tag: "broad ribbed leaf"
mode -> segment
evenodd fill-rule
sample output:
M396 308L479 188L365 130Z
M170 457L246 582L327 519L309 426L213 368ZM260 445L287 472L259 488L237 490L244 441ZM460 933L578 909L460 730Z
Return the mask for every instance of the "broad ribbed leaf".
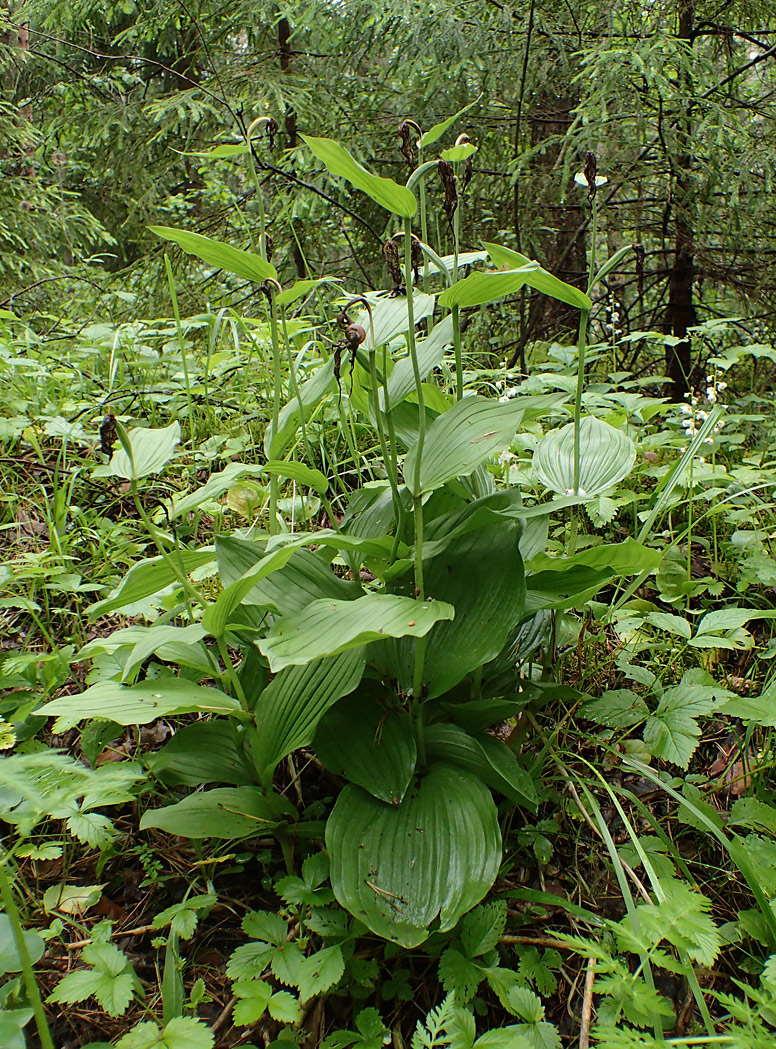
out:
M287 564L252 587L243 599L242 603L268 607L283 615L300 612L313 601L321 598L344 599L358 596L358 589L354 584L335 575L329 563L320 554L297 548L293 553ZM248 541L227 536L217 538L219 570L223 583L228 586L261 560L265 552L265 543Z
M534 466L539 479L546 487L560 495L577 495L582 498L593 498L612 488L629 474L635 461L636 449L634 442L625 433L590 415L582 420L580 426L580 458L579 491L574 494L574 424L570 423L542 439L534 456Z
M91 621L106 613L123 609L158 593L177 580L177 573L167 560L159 556L138 562L130 570L115 590L106 598L90 606L88 612ZM195 550L184 549L176 551L175 560L187 573L216 559L214 549L203 548Z
M155 429L139 427L131 429L127 434L132 452L131 458L122 446L113 453L109 464L98 467L94 472L96 476L111 476L129 480L136 480L158 472L174 457L176 445L180 442L181 432L179 422L174 422L169 427Z
M427 939L430 924L439 916L440 931L452 929L461 917L481 900L495 880L501 857L501 841L496 808L489 791L476 776L444 764L434 764L420 783L412 785L399 806L386 805L359 787L349 784L341 793L326 825L326 845L330 856L332 887L338 902L376 934L410 949Z
M344 178L355 188L364 192L372 199L387 210L399 216L410 218L414 216L417 208L416 200L412 191L388 179L373 174L355 160L347 150L336 141L326 138L301 135L302 139L314 155L324 164L331 174Z
M443 601L422 602L406 597L373 593L352 601L321 600L313 602L304 612L275 621L266 638L259 642L259 648L268 659L273 673L290 665L299 665L377 640L405 636L419 637L425 635L437 621L453 618L454 609Z
M196 508L206 501L216 499L225 492L239 479L247 475L258 476L262 474L263 467L253 464L246 464L238 462L231 462L221 471L211 474L206 483L199 488L173 501L173 508L169 515L169 519L173 519Z
M529 262L524 266L506 271L492 272L475 271L462 280L457 282L440 294L438 302L445 307L458 306L462 308L482 305L505 297L514 293L524 286L530 276L541 269L538 263Z
M472 142L454 146L444 150L441 154L442 159L452 163L457 163L467 159L477 151L477 148Z
M520 525L508 520L477 531L467 532L449 544L443 553L423 563L426 595L455 607L455 618L450 622L438 623L428 636L424 666L424 686L430 699L450 690L468 674L496 657L507 643L525 613L525 578L519 547ZM407 639L389 643L374 653L382 669L405 689L411 688L414 662L414 644ZM401 585L408 587L412 585L406 578Z
M239 702L217 689L197 685L182 678L170 677L147 681L131 686L124 686L114 681L98 682L79 694L62 696L38 708L34 713L41 716L54 716L80 720L95 718L107 719L121 725L146 724L162 717L199 712L209 712L221 714L234 714L241 710Z
M432 126L427 132L423 133L420 139L420 148L425 149L438 140L461 116L478 103L478 99L467 105L450 117Z
M186 253L196 256L208 264L254 282L261 283L270 278L277 279L277 272L273 266L259 255L239 249L227 244L202 235L165 226L149 226L150 231L162 238L177 243Z
M154 775L170 786L197 786L207 783L223 783L237 786L253 784L255 778L253 772L243 755L239 730L232 719L211 719L182 726L161 750L147 756L148 764Z
M365 349L377 348L409 331L409 318L408 305L406 296L398 296L394 298L383 296L372 302L372 312L371 321L368 313L365 309L359 311L355 318L356 323L362 326L366 333L366 339L363 345ZM435 301L433 296L414 290L413 297L413 315L415 325L433 312ZM371 336L374 328L374 342Z
M448 315L433 328L431 334L426 338L417 340L416 349L419 372L421 379L425 379L432 370L440 364L448 347L452 344L453 334L452 315ZM388 395L388 402L392 408L415 390L415 381L412 360L409 354L397 362L390 374L387 385ZM385 394L381 388L381 406L385 408Z
M140 821L140 830L156 828L178 836L190 838L218 838L227 840L253 835L257 836L271 830L286 816L293 816L293 807L278 795L265 796L257 786L219 788L194 793L175 804L162 808L147 810Z
M505 743L485 733L475 738L458 725L449 723L440 723L427 726L425 735L427 756L430 761L441 761L475 774L491 788L498 791L514 803L536 811L537 803L537 791L533 780L528 772L520 766L514 753Z
M273 768L286 755L312 741L318 721L332 705L355 689L361 680L364 667L364 649L351 649L340 655L281 670L261 693L255 706L255 717L258 730L252 756L262 768Z
M593 307L590 298L581 290L561 280L540 266L536 271L526 278L525 283L535 289L579 309L589 310ZM500 267L517 268L532 264L532 260L513 250L493 243L483 242L493 262Z
M360 691L335 704L319 722L313 745L318 756L327 768L348 780L361 786L376 798L394 805L402 800L415 770L417 750L409 715L406 711L389 710L374 696L365 695Z
M305 421L334 380L334 361L332 357L325 364L316 368L312 376L298 387L298 398L296 393L281 410L279 414L277 433L276 435L272 420L267 427L264 438L264 455L271 460L279 460L293 440L304 414ZM301 400L303 412L298 408Z
M288 305L307 295L313 290L321 285L329 283L333 284L342 282L341 278L328 277L298 280L294 284L277 295L276 299L277 305Z
M208 606L202 618L202 625L208 633L215 637L222 636L228 625L234 611L248 595L257 583L286 564L296 548L320 541L320 533L303 533L295 535L291 534L275 537L274 548L222 592L214 603Z
M276 476L295 481L297 483L311 488L324 495L328 488L328 481L325 475L319 470L310 467L305 464L294 461L273 461L266 462L264 469L270 476Z
M523 413L517 399L504 403L473 395L463 399L434 420L428 430L422 456L419 494L432 491L455 477L471 474L479 464L508 446L514 435ZM411 448L405 459L403 468L405 480L410 490L414 491L416 446Z

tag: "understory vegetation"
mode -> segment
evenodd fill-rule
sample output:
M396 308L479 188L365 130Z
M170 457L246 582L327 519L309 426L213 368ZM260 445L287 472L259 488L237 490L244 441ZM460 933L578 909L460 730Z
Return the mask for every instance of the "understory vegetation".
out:
M650 1049L687 1046L770 1049L776 1039L776 677L776 496L770 250L772 137L773 52L743 6L735 31L684 0L654 11L584 9L575 47L559 43L570 29L551 5L490 10L446 25L442 16L346 5L274 12L253 34L222 12L112 11L37 3L0 15L10 100L0 111L9 134L0 236L9 249L0 274L0 501L0 1046L42 1049L305 1049ZM486 33L521 44L503 67L459 53L443 111L423 93L417 34ZM488 182L499 106L509 108L514 149L501 201ZM300 66L336 40L336 24L363 53L334 54L316 108ZM539 136L553 46L568 122ZM642 95L630 104L600 85L609 61L635 76ZM68 33L83 53L43 90L37 65L65 53ZM348 99L381 103L358 137ZM508 64L521 78L517 99L497 97ZM398 97L373 99L373 61ZM245 78L280 61L256 98ZM610 102L625 131L608 133ZM278 46L261 67L266 35Z

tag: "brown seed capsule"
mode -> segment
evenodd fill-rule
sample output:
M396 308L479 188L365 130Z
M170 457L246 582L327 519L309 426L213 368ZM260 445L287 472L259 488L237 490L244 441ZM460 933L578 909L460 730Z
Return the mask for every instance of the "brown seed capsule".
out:
M111 412L105 415L99 429L100 441L100 449L102 453L107 456L111 456L116 439L116 418Z
M452 230L453 216L458 204L458 199L457 180L455 176L453 165L449 162L442 159L438 160L438 171L442 182L445 195L443 204L443 208L449 224Z

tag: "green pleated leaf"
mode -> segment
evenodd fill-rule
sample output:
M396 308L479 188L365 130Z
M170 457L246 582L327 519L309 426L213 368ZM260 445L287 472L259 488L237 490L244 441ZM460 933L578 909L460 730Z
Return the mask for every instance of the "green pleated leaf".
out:
M574 494L574 424L570 423L558 430L545 436L540 442L533 461L538 478L546 487L560 495L577 495L582 498L593 498L612 488L630 473L635 462L636 450L635 444L625 433L590 415L582 420L580 426L580 458L579 491Z
M417 755L416 742L407 711L388 710L376 697L365 695L360 691L334 705L319 722L314 741L314 750L327 768L348 780L361 786L378 799L396 805L402 800L415 770Z
M311 151L326 167L331 174L344 178L355 188L364 192L377 203L387 210L399 216L410 218L414 217L417 207L416 201L412 191L388 179L373 174L355 160L344 147L332 139L302 135L300 136Z
M173 567L160 556L138 562L133 566L118 586L108 597L90 606L88 611L90 622L104 614L120 610L158 593L176 581L178 577ZM195 550L182 549L176 552L176 560L187 573L216 560L213 549L204 548Z
M476 776L444 764L434 764L420 783L412 785L399 806L386 805L358 786L348 785L341 793L326 825L326 844L331 862L331 884L338 902L376 934L410 949L426 940L431 923L438 917L441 932L453 928L461 917L482 899L495 880L501 857L501 840L495 804L489 790Z
M294 815L293 807L278 795L266 796L255 786L217 788L192 794L176 804L146 811L140 822L140 830L155 828L178 836L197 839L213 837L227 840L265 833L278 825L284 817Z
M472 142L454 146L444 150L441 154L441 158L451 163L462 162L477 152L477 148Z
M538 798L535 784L531 776L519 763L513 751L500 740L486 734L475 736L471 735L458 725L449 723L427 725L425 736L427 756L430 761L441 761L475 774L491 788L498 791L514 803L536 811Z
M273 768L286 755L312 741L319 720L333 704L354 690L362 679L364 665L364 649L351 649L339 655L298 666L290 666L280 671L259 697L255 707L255 717L258 730L253 752L257 764L265 768Z
M297 483L311 488L324 495L328 488L328 481L325 475L320 471L310 467L305 464L293 461L268 461L263 468L270 476L276 476L295 481Z
M421 379L425 379L433 369L441 363L446 350L453 342L453 334L452 315L449 315L435 325L427 338L417 340L416 345L417 361ZM398 361L391 372L387 384L388 402L392 409L415 389L415 383L412 358L408 355ZM380 389L381 407L385 408L385 392Z
M538 263L530 262L524 266L506 271L492 272L475 271L462 280L454 284L441 293L438 302L445 307L459 306L463 308L481 305L503 298L514 293L524 286L530 276L541 269Z
M450 117L434 125L426 132L421 136L420 143L421 148L425 149L438 140L461 116L478 103L478 99L467 105Z
M371 303L372 312L371 321L368 313L365 309L358 312L355 321L365 329L366 339L363 345L365 349L378 348L410 330L408 305L406 296L391 297L383 295ZM413 291L413 315L415 325L433 312L435 301L434 296L417 291ZM371 335L374 328L374 341Z
M508 520L476 531L467 532L449 544L441 554L423 563L426 595L455 608L455 618L451 621L437 624L429 634L424 665L424 686L429 698L440 696L454 687L468 674L495 658L510 639L517 625L525 615L526 592L524 571L519 549L520 525ZM390 641L374 653L384 672L397 681L404 690L411 688L414 662L414 644L408 640ZM406 578L401 586L412 586Z
M117 448L108 464L99 466L92 472L99 477L111 476L129 480L136 480L159 472L173 457L181 436L180 424L175 422L164 428L149 428L139 427L131 429L127 435L132 453L131 457L123 447Z
M103 681L90 686L81 694L61 696L37 709L34 714L44 716L54 716L80 720L95 718L107 719L121 725L146 724L162 717L199 712L233 714L242 710L238 701L214 688L199 686L182 678L170 677L147 681L131 686L124 686L114 681Z
M296 393L281 410L279 414L277 433L271 420L267 427L264 438L264 453L268 460L280 460L293 440L304 416L305 421L334 381L334 361L331 357L326 363L316 368L312 376L298 387L298 398ZM298 408L301 400L302 411Z
M259 642L259 648L269 661L272 671L276 672L290 665L299 665L377 640L405 636L419 637L425 635L437 621L453 618L455 609L441 601L422 602L406 597L373 593L352 601L319 600L297 615L285 617L275 622L266 638Z
M453 478L470 474L483 462L510 444L522 417L523 408L514 400L503 403L479 396L465 398L436 418L428 429L422 455L419 494L432 491ZM417 446L412 446L406 456L403 469L405 481L410 489L414 492Z
M581 290L563 281L539 266L537 270L526 277L525 283L531 287L579 309L589 310L593 307L590 298ZM513 269L529 265L539 265L523 255L513 250L493 243L483 242L493 262L498 266Z
M294 284L277 295L276 299L277 305L288 305L307 295L310 292L321 285L329 283L334 284L343 282L341 278L323 277L324 278L298 280Z
M162 749L147 756L148 765L154 775L170 786L197 786L207 783L223 783L237 786L253 784L255 778L253 771L244 757L237 725L231 719L213 719L182 726Z
M320 554L297 548L286 565L254 585L243 598L242 603L267 607L283 615L300 612L313 601L321 598L346 599L358 596L358 589L354 584L335 575L329 563ZM224 584L228 586L261 560L265 553L266 543L243 540L225 536L216 539L220 575Z
M202 618L202 624L205 630L214 637L221 637L226 629L234 612L258 582L284 566L289 560L295 549L321 541L321 533L301 533L296 535L290 534L274 537L274 546L264 557L245 572L222 592L214 603L207 607Z
M253 464L247 464L236 462L231 462L221 471L211 474L206 483L194 491L174 499L172 510L169 514L169 520L174 519L196 508L206 501L216 499L225 492L239 479L247 475L252 476L260 476L263 471L263 467Z
M273 266L259 255L236 248L230 245L199 234L163 226L149 226L151 231L162 238L178 244L186 253L196 256L208 264L254 282L261 283L270 278L277 279L277 272Z
M604 262L596 274L593 283L594 286L603 280L621 264L631 256L634 256L634 250L632 245L626 245Z
M246 154L248 151L247 143L227 143L218 145L207 151L195 151L189 152L173 149L178 155L194 157L205 159L229 159Z

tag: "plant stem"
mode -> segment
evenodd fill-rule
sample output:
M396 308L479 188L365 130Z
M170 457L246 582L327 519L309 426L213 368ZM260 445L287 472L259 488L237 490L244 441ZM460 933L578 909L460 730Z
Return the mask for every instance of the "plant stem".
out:
M578 341L577 383L574 410L574 453L573 476L573 495L579 495L580 464L580 449L581 437L580 430L582 397L585 375L585 359L587 332L590 310L581 309L580 314ZM590 297L594 286L596 269L596 249L598 214L596 198L594 194L591 201L592 216L591 243L589 262L587 293Z
M285 311L281 306L280 311L281 326L283 333L283 338L289 369L289 377L291 392L296 399L300 415L300 426L302 438L309 464L313 464L312 450L309 443L304 415L304 406L296 376L296 371L289 336Z
M368 351L372 406L383 459L391 488L396 524L396 534L398 538L402 517L402 510L401 501L398 489L398 476L395 462L390 455L387 443L380 404L376 360L376 350L373 345ZM384 369L383 375L384 389L387 405L387 377Z
M43 1004L35 976L33 966L24 937L24 932L3 859L0 857L0 899L11 926L15 946L21 962L26 993L35 1017L36 1025L42 1049L55 1049L47 1021Z
M577 348L578 352L578 366L577 383L574 408L574 458L573 481L573 495L579 495L581 431L580 433L582 395L584 386L585 370L586 339L590 311L583 309L580 313L580 318Z
M405 255L405 276L407 292L408 324L408 345L412 363L418 406L418 436L414 475L412 484L414 532L414 578L416 598L422 602L425 598L423 572L423 512L420 474L426 430L425 405L416 348L411 259L411 221L408 217L405 221L404 241ZM423 635L416 642L412 700L410 704L410 713L416 738L420 763L425 764L425 750L423 733L422 696L422 681L427 639Z
M275 300L273 287L268 281L268 293L269 301L268 308L272 349L273 385L272 420L272 427L273 437L278 437L281 391L281 377L280 344L277 319L277 306ZM270 513L269 530L271 535L277 534L279 527L277 508L279 489L279 478L273 474L270 478Z
M190 380L186 356L184 338L181 321L174 278L168 255L165 253L165 264L173 312L176 324L182 363L188 408L190 437L193 452L195 445L194 414Z
M383 343L383 374L385 378L383 390L384 398L384 416L387 428L392 467L394 472L398 500L396 509L398 513L390 561L395 561L398 550L398 546L404 531L404 507L398 488L398 461L395 429L391 413L387 380L387 364L388 348L386 343Z
M454 305L452 309L453 339L456 375L456 400L460 401L463 396L463 375L459 309L459 305ZM460 232L460 217L463 199L459 196L453 219L454 251L452 282L456 282L458 278L458 267ZM459 163L454 163L456 188L459 183Z

